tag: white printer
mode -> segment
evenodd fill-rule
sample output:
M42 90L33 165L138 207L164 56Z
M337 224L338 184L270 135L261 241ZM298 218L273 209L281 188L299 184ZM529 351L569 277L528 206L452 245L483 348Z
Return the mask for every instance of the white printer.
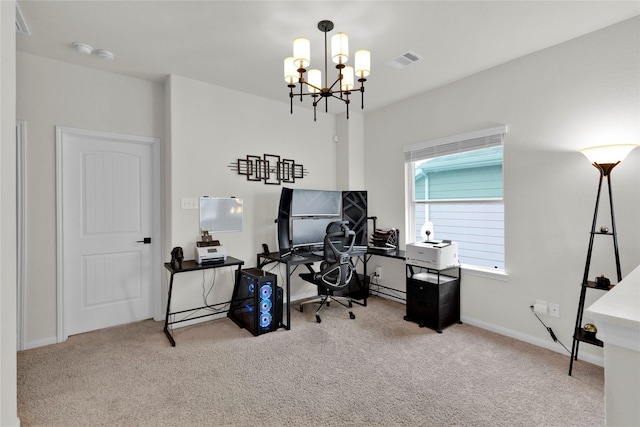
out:
M419 242L406 244L406 264L427 268L431 268L441 270L450 267L459 265L458 256L458 243L449 241L426 241L420 243Z
M220 245L210 245L208 246L196 246L195 251L195 259L199 265L200 264L211 262L222 262L226 260L227 256L226 250L224 246Z

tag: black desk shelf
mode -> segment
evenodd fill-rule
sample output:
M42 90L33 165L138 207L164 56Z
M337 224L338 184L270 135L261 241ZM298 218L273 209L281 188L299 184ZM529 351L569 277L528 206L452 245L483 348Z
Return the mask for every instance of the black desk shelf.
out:
M460 323L460 266L455 266L440 270L415 266L407 264L406 269L407 276L406 283L406 313L405 320L416 322L421 327L429 327L439 333L446 327L454 323ZM420 269L417 274L414 269Z
M211 316L228 311L229 310L218 310L217 307L231 303L231 301L222 302L195 308L175 312L171 312L171 304L174 280L176 274L181 273L211 269L225 267L237 267L236 275L235 279L237 280L237 276L244 261L231 257L227 257L224 261L199 264L194 260L185 260L180 267L175 267L170 263L165 263L164 266L171 274L169 285L164 331L172 346L175 347L176 343L172 333L169 328L170 325L200 318ZM185 313L192 313L206 308L212 308L216 310L215 312L197 316L190 316L184 319L175 321L170 321L170 316Z

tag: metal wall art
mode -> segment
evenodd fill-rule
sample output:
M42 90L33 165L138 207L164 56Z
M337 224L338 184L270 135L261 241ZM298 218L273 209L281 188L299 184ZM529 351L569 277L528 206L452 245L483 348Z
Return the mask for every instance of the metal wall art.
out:
M296 179L301 179L308 174L308 170L291 159L284 159L277 155L268 154L264 154L263 157L251 155L247 155L245 159L239 159L228 166L231 170L235 171L240 175L245 175L248 181L263 181L268 185L280 185L283 183L294 183Z

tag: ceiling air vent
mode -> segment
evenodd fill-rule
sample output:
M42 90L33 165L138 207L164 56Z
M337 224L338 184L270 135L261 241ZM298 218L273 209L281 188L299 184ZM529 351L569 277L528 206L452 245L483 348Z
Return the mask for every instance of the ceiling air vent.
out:
M386 62L390 66L397 69L400 69L417 62L423 59L423 57L416 53L412 51L407 51L401 55Z
M22 34L29 36L31 35L30 31L28 27L27 23L17 2L16 3L15 22L16 28L16 32Z

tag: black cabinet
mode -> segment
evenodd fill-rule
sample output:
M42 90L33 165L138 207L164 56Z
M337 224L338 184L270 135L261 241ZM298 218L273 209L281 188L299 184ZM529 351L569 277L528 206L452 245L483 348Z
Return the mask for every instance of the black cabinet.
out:
M460 266L439 270L407 265L406 292L406 311L405 320L416 322L421 327L428 327L441 333L444 328L454 323L460 323Z

